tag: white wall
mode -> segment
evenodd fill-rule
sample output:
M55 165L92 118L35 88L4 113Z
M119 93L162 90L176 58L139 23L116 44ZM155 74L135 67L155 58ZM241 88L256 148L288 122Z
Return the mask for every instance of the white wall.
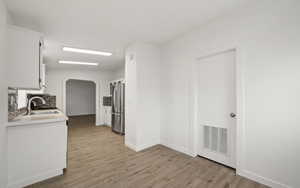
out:
M6 147L7 143L7 133L5 125L7 121L7 94L6 71L6 59L5 55L6 47L6 40L5 42L6 34L6 27L7 29L6 22L7 10L2 0L0 0L0 188L4 188L6 186L7 180L7 161L6 163L7 155L7 151Z
M137 123L138 125L137 118L139 117L137 114L137 87L136 62L137 64L136 55L136 49L133 47L126 49L126 55L125 76L125 81L126 79L125 86L125 145L131 148L132 149L136 150L137 140Z
M125 72L126 86L125 109L125 144L138 151L160 143L160 66L160 48L150 44L141 43L139 44L134 44L129 47L126 52L126 64Z
M69 80L67 81L66 90L66 105L67 115L69 116L86 115L95 114L96 112L96 104L95 106L96 99L95 101L96 93L96 85L95 83L90 81L74 80Z
M192 113L191 100L192 93L191 82L192 65L197 57L212 52L238 47L238 60L242 65L243 69L244 95L244 125L244 139L242 143L241 164L240 174L275 187L300 187L300 180L298 176L300 169L299 145L300 141L300 86L299 82L300 78L300 21L300 2L296 0L285 0L279 1L266 0L262 1L255 1L256 3L228 16L220 18L211 23L184 35L164 45L162 50L163 74L161 92L162 109L161 136L162 143L170 147L189 154L193 153L191 130L192 120L190 114Z
M56 96L57 107L61 109L63 108L63 90L64 82L69 79L88 80L94 81L98 82L100 87L99 90L100 99L97 105L96 104L96 108L99 108L99 115L98 113L99 118L97 125L103 124L104 122L104 115L105 115L102 104L102 100L103 96L109 95L109 81L111 78L111 73L109 72L96 71L80 70L71 70L63 69L59 70L53 69L49 69L47 72L46 77L47 87L44 93L48 93Z
M118 69L117 69L112 72L112 80L124 79L125 77L125 67L123 67Z

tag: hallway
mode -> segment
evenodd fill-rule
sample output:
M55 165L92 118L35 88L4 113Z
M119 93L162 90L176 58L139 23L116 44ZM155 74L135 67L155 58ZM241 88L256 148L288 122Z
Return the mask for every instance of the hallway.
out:
M124 188L147 188L151 187L160 188L184 188L188 187L201 188L265 188L265 186L235 175L233 170L222 166L202 158L194 158L159 145L137 153L124 146L124 137L113 133L109 127L98 126L94 126L94 116L76 116L70 118L69 122L68 149L68 168L64 175L60 176L27 187L30 188Z

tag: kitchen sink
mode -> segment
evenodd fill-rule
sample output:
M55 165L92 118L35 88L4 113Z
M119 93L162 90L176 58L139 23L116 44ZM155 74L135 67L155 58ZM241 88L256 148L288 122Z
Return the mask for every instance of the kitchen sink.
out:
M29 114L32 115L47 115L50 114L48 115L53 114L59 114L59 111L33 111Z

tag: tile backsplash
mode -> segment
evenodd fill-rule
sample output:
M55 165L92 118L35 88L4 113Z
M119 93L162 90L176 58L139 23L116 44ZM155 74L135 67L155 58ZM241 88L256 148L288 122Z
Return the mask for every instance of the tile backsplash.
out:
M8 92L8 112L13 112L17 110L18 109L17 98L18 94L17 96L17 90L9 89Z
M54 96L47 94L27 94L27 100L28 100L33 97L38 96L43 98L46 102L46 104L42 104L42 101L40 100L34 100L36 104L36 106L32 106L33 111L34 110L45 109L51 109L56 108L56 96Z
M13 119L17 116L26 112L26 108L18 108L18 90L16 89L10 89L9 87L8 92L8 120L12 120Z
M25 114L27 110L27 103L28 99L34 96L39 96L44 98L46 102L46 104L42 104L40 100L34 100L36 105L35 107L32 103L32 106L31 106L33 110L46 109L52 109L56 108L56 96L54 96L47 94L43 94L38 92L36 93L32 93L32 91L27 91L9 88L8 91L8 120L12 120L13 119L17 116L21 114Z

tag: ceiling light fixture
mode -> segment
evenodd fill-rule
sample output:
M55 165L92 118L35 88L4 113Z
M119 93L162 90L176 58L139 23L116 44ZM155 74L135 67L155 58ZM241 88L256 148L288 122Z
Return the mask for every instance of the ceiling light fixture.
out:
M113 54L109 52L104 52L91 50L83 49L75 48L67 47L63 47L63 51L73 52L80 53L90 54L97 55L106 56L110 56Z
M59 63L62 64L68 64L83 65L87 65L98 66L98 63L86 62L71 61L64 61L60 60Z

